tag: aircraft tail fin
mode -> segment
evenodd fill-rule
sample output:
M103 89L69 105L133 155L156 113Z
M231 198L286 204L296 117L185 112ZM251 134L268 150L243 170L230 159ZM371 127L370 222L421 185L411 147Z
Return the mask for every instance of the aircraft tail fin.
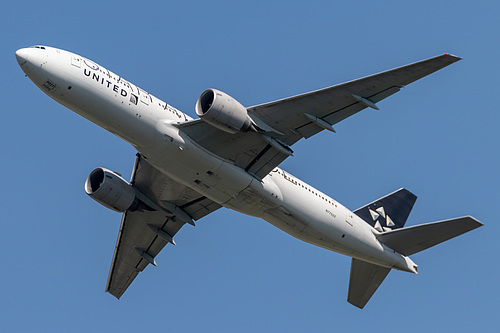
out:
M353 258L352 260L350 278L348 296L348 302L357 307L362 309L367 303L392 269L379 266Z
M353 212L373 227L381 232L402 228L404 226L409 215L417 198L414 194L403 188L396 191L362 207Z
M378 240L392 249L406 256L414 254L472 230L484 225L474 218L469 216L463 217L438 222L423 224L385 232L376 235Z
M482 226L483 224L471 216L462 217L438 222L430 223L403 228L376 234L377 239L382 243L405 256L408 256L422 251L450 239ZM359 308L363 308L387 276L391 269L383 267L356 259L352 259L351 271L348 296L348 302Z

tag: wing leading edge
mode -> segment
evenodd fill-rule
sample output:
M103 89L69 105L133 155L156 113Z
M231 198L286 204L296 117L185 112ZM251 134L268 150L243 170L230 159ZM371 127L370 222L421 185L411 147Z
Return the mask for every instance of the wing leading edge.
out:
M258 178L262 178L292 153L289 147L302 138L308 138L325 129L333 131L333 125L347 118L368 107L378 109L377 103L397 92L403 87L434 72L462 59L447 53L439 56L370 76L311 92L247 108L248 112L279 132L268 132L264 134L255 132L241 132L234 134L224 132L200 120L189 121L179 126L193 141L209 151L244 169Z
M135 211L127 211L123 215L106 287L106 291L119 299L140 272L150 264L156 265L154 258L168 243L174 243L173 238L186 222L179 217L161 210L152 210L143 208ZM216 210L221 206L191 189L174 181L152 166L138 154L135 161L131 182L136 189L155 203L167 202L180 208L191 217L196 220Z

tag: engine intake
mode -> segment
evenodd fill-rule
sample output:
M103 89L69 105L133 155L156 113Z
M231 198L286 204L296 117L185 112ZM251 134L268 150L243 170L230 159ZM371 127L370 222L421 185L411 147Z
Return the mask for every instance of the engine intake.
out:
M230 96L216 89L208 89L203 92L197 101L195 108L197 115L203 120L215 127L226 132L233 134L239 132L243 132L248 131L252 124L252 122L247 112L246 108L233 98Z
M90 197L109 209L119 212L124 212L133 208L137 203L135 191L131 184L126 181L119 175L105 168L96 168L88 176L85 183L85 191Z

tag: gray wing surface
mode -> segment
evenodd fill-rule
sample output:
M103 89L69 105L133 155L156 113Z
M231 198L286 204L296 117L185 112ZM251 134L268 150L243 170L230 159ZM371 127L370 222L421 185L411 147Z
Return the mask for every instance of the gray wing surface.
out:
M127 211L123 215L106 287L106 291L118 298L120 298L138 274L147 267L150 263L154 264L154 258L169 242L163 235L174 237L186 222L173 215L160 210L140 209L134 211ZM149 164L146 160L137 155L132 176L131 183L143 194L149 199L156 203L164 201L178 206L191 217L196 220L216 210L221 206L191 189L174 181Z
M377 108L377 103L397 92L403 87L461 59L448 53L439 56L370 76L315 91L247 108L248 112L281 133L267 132L266 136L275 139L278 144L270 144L260 133L252 132L243 132L231 134L222 131L200 120L191 121L179 125L183 132L204 148L229 161L260 178L262 178L291 154L286 148L292 145L302 138L308 138L337 123L368 107ZM285 149L279 149L281 144Z

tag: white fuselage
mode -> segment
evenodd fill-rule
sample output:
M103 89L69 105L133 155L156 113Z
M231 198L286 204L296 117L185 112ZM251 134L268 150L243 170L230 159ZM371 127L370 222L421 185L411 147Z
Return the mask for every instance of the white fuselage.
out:
M133 145L151 164L173 179L193 189L223 206L245 214L261 218L293 236L306 242L374 264L415 273L414 262L380 243L375 236L376 230L341 204L277 167L260 181L242 169L204 149L174 125L192 118L104 68L87 59L66 51L48 47L35 47L20 50L16 53L22 69L41 90L61 104Z

